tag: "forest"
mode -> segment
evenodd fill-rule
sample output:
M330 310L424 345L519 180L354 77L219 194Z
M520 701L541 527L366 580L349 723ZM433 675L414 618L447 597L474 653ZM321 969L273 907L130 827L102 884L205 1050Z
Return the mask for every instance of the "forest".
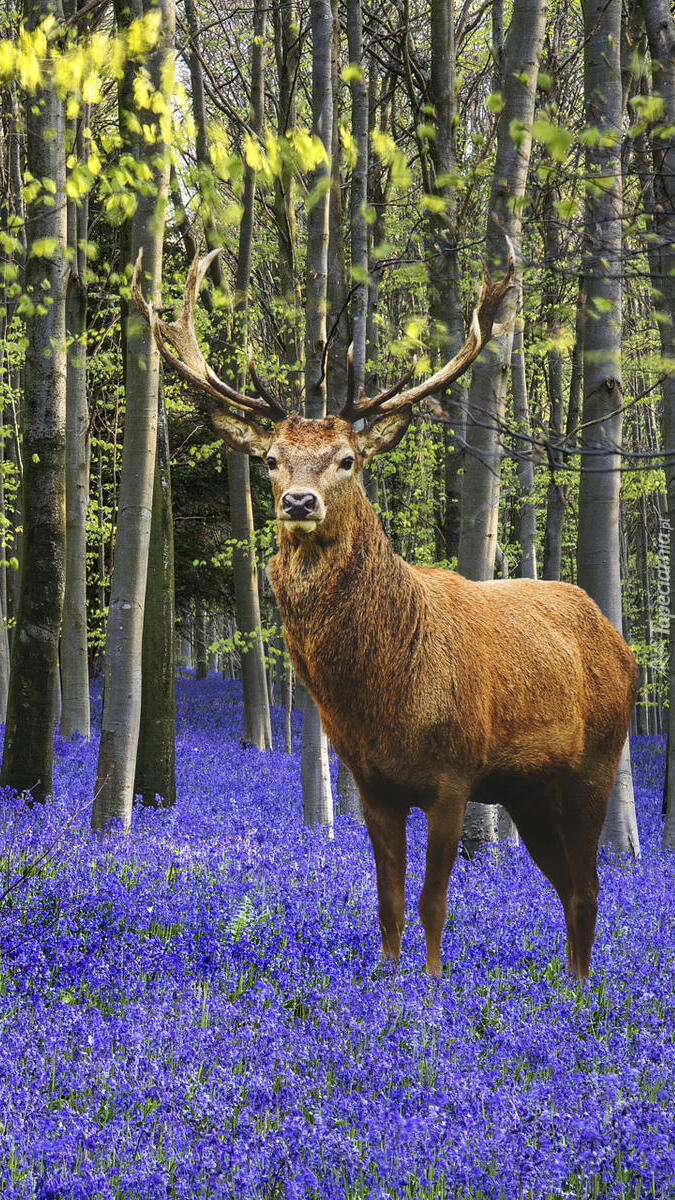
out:
M0 715L4 728L0 784L0 1190L16 1200L177 1197L519 1200L671 1197L675 1191L675 943L675 98L675 19L667 0L247 0L23 0L0 14ZM441 966L429 980L427 820L414 806L401 822L409 895L389 944L382 890L386 871L363 782L340 730L327 737L324 684L312 686L279 582L285 536L272 429L304 430L300 417L343 431L352 428L339 459L379 537L425 580L436 566L472 584L522 580L579 585L629 645L637 664L637 694L601 831L597 936L587 983L565 974L566 899L507 804L468 802L440 926ZM549 647L527 659L527 613L493 650L494 674L514 696L513 663L529 683L533 728ZM487 634L469 611L470 698L484 694ZM353 689L354 720L391 725L403 747L408 709L368 711L361 684ZM345 617L343 655L324 667L340 675L373 648L350 639ZM382 656L406 614L390 605L382 622ZM588 675L602 687L611 669L600 640ZM556 704L565 710L567 667L561 652Z

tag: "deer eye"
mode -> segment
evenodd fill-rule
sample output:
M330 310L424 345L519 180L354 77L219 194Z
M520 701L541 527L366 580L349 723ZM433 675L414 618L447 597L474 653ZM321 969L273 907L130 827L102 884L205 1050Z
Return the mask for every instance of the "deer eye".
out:
M350 470L354 463L354 459L352 455L345 456L340 462L338 466L342 469L346 470Z
M274 456L270 455L266 459L267 465L270 471L275 470L277 466L277 460Z

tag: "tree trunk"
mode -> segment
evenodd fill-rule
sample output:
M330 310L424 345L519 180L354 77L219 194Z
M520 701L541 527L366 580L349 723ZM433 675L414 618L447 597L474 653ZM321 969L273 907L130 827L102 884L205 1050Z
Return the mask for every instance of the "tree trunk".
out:
M26 294L34 307L26 322L25 384L21 418L23 430L23 549L16 629L12 649L1 785L31 794L33 801L44 801L52 790L53 732L56 673L58 669L58 644L63 606L65 567L66 294L68 273L67 260L65 118L63 101L47 88L38 88L25 105L27 168L34 179L52 181L54 194L41 193L27 205L26 218L31 240L48 239L54 248L50 256L30 255L26 265ZM61 7L50 0L27 1L25 14L27 26L32 29L51 14L62 17Z
M289 755L292 751L292 729L291 722L293 698L293 669L289 658L284 669L284 752Z
M651 226L656 238L651 244L649 257L652 288L659 317L658 323L663 363L666 373L663 383L663 446L666 457L665 463L668 519L670 530L670 579L669 594L670 616L669 694L666 785L664 796L666 811L663 845L675 850L675 638L672 633L675 628L675 373L672 368L675 357L675 134L675 20L667 0L642 0L651 59L653 88L663 98L665 131L662 126L657 136L652 135L653 188L650 207Z
M544 202L544 245L547 264L547 285L543 302L547 338L554 343L547 353L550 416L548 429L550 442L554 447L561 444L564 412L562 354L556 343L561 333L559 306L553 274L558 271L561 251L558 229L558 216L555 208L553 185L549 184L545 189ZM567 502L567 486L557 472L562 464L562 452L549 447L549 466L550 474L547 496L544 548L543 579L559 580L561 575L563 526Z
M91 820L93 829L103 832L118 820L127 832L131 823L134 781L140 720L143 627L157 434L159 355L146 323L130 318L127 333L126 395L133 401L127 404L114 564L106 639L102 727L95 794ZM169 180L169 156L162 113L145 111L138 115L142 125L147 124L154 140L152 160L152 185L139 197L132 228L132 260L143 249L142 287L148 299L161 304L161 278L164 220ZM170 112L173 73L171 69L175 21L174 0L161 0L161 38L144 63L154 90L162 95L164 113Z
M159 378L157 445L154 475L148 565L143 623L141 714L135 773L134 794L139 795L143 804L155 806L158 798L162 808L175 805L175 625L174 558L169 436L162 382Z
M325 147L325 162L314 172L310 188L313 200L308 216L307 249L305 345L306 416L321 419L326 414L327 392L323 363L327 332L326 327L331 145L333 118L331 59L333 40L333 24L330 0L311 0L312 62L312 128ZM333 821L333 803L328 758L327 740L321 726L318 709L308 692L303 703L303 738L301 767L303 798L303 818L306 824L321 823L332 833Z
M199 24L194 0L184 0L186 17L190 38L190 51L189 60L192 94L192 105L196 130L195 147L199 179L200 209L207 247L210 251L221 245L218 231L215 225L213 214L213 203L216 198L208 142L206 108L201 57ZM224 283L223 267L220 258L216 257L209 266L209 274L215 287L222 287Z
M228 477L232 530L236 545L233 557L234 586L237 626L243 641L241 656L244 714L243 741L264 751L273 748L259 602L258 582L250 485L250 464L246 454L227 449ZM247 340L248 294L250 285L255 195L255 171L247 164L244 176L243 212L240 225L234 308L234 335L236 344L245 345ZM251 82L251 123L254 130L262 131L264 114L264 53L268 0L255 0ZM243 378L236 385L243 391Z
M0 438L0 557L2 561L0 565L0 723L4 723L6 717L10 662L10 652L8 632L8 607L6 562L8 551L5 531L7 518L5 500L4 473L5 445L5 438L3 434Z
M351 310L354 388L357 396L360 388L365 386L366 343L368 300L368 229L366 217L368 166L368 94L363 51L361 0L347 0L347 27L349 63L359 69L359 76L351 79L352 135L355 143L357 156L351 172L350 220L352 289Z
M587 124L599 130L600 140L586 148L586 188L583 337L584 357L582 460L579 501L579 527L577 553L579 581L621 633L622 625L619 528L620 454L622 434L621 329L622 272L622 197L620 151L622 100L620 65L621 23L621 0L590 0L584 9L585 35L585 103ZM629 750L625 743L601 839L617 850L639 854Z
M521 201L525 191L531 144L530 131L533 117L538 68L544 33L545 0L515 0L505 53L504 76L504 104L499 123L497 152L492 182L486 241L488 264L496 268L506 262L505 232L510 236L518 252L521 229ZM469 394L469 411L467 427L467 450L464 476L458 570L469 579L492 579L497 538L501 452L498 424L503 418L513 336L512 328L482 353L474 365ZM482 843L497 840L496 812L492 807L468 803L463 838L465 851L470 854ZM513 295L504 303L501 319L510 317L516 302Z
M303 716L303 729L301 759L301 775L303 798L303 818L306 825L320 824L326 828L329 837L333 837L333 806L327 738L322 728L318 709L311 696L303 686L302 691L301 707Z
M281 326L282 353L288 368L288 380L291 390L301 390L302 372L302 345L299 327L300 315L300 297L298 284L295 211L293 203L293 179L294 173L292 157L288 154L283 157L279 175L275 177L274 211L278 237L280 290L283 303ZM276 59L279 87L279 108L278 133L280 138L286 138L296 127L296 93L300 48L299 33L294 0L275 0L273 9Z
M68 346L66 415L66 573L60 660L61 664L62 706L60 725L60 736L71 737L75 732L88 739L90 730L90 714L87 625L86 529L89 490L90 445L87 394L87 355L86 332L87 300L86 273L86 243L88 223L88 204L86 195L77 206L73 200L68 199L68 240L71 256L71 267L66 300L66 315ZM84 115L75 123L73 152L80 162L87 162L87 143L83 136Z
M433 193L443 201L444 207L438 214L431 208L427 220L429 308L433 323L433 343L443 361L447 361L464 343L464 322L457 240L457 209L454 185L448 181L457 174L456 131L457 117L454 30L454 0L431 0L431 54L430 99L435 115L435 136L431 148ZM466 431L467 386L465 380L458 380L441 399L451 420L444 434L445 518L445 555L450 560L458 556L464 459L463 450Z
M338 0L331 0L332 26L331 71L330 93L333 99L331 125L330 166L329 232L326 293L327 321L327 345L325 359L327 402L327 412L338 412L344 401L347 385L347 355L350 342L349 297L345 250L343 197L342 192L342 146L340 137L338 108L340 49L340 25Z
M197 596L195 600L194 623L194 643L195 675L196 681L205 681L208 677L207 632L207 614L202 596Z
M516 425L527 437L519 444L520 456L517 466L518 494L518 507L517 522L520 551L520 577L537 579L536 544L536 508L534 498L534 466L531 451L531 444L527 439L531 433L525 366L521 287L521 294L519 307L521 315L514 331L511 365L514 419Z
M505 232L519 250L521 229L521 202L524 195L530 155L532 121L539 61L543 39L545 6L544 0L515 0L505 53L504 84L504 107L499 121L497 155L493 175L486 240L488 264L498 270L506 261ZM498 514L501 455L499 424L503 417L514 330L510 329L486 348L475 363L470 387L467 439L471 451L466 457L458 570L471 579L489 579L493 576ZM512 316L515 304L514 289L504 304L500 320Z
M307 226L306 320L305 343L306 416L321 418L326 414L326 382L324 368L327 328L327 292L332 125L333 119L333 102L331 76L332 20L330 0L311 0L312 60L312 131L323 143L326 158L312 174L310 181L311 206L308 211Z

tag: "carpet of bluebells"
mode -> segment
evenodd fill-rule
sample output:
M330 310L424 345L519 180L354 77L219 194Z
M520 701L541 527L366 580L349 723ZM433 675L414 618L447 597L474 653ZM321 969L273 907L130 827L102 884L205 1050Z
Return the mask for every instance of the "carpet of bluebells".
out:
M259 1200L390 1198L630 1198L675 1196L675 937L675 858L659 850L663 743L639 738L632 748L643 858L637 863L602 858L599 925L590 985L576 986L564 974L563 921L557 897L521 848L505 847L498 856L458 862L451 879L442 982L434 986L423 973L423 936L415 905L423 868L424 817L415 812L409 821L409 900L402 966L386 974L380 970L373 861L364 829L348 817L337 818L334 841L301 826L298 726L294 726L294 755L262 754L240 746L241 707L236 683L180 681L177 733L178 803L174 811L137 810L131 835L97 841L87 829L98 743L57 742L57 795L46 811L21 811L10 797L0 797L0 932L0 1194L4 1199L87 1200L94 1197ZM275 746L282 747L281 713L275 713Z

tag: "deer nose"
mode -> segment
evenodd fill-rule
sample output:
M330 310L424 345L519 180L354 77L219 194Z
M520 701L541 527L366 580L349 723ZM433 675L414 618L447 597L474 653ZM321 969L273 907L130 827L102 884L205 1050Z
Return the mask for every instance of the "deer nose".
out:
M316 494L310 491L288 490L283 494L281 502L284 513L288 518L300 520L306 519L311 516L318 504L318 498Z

